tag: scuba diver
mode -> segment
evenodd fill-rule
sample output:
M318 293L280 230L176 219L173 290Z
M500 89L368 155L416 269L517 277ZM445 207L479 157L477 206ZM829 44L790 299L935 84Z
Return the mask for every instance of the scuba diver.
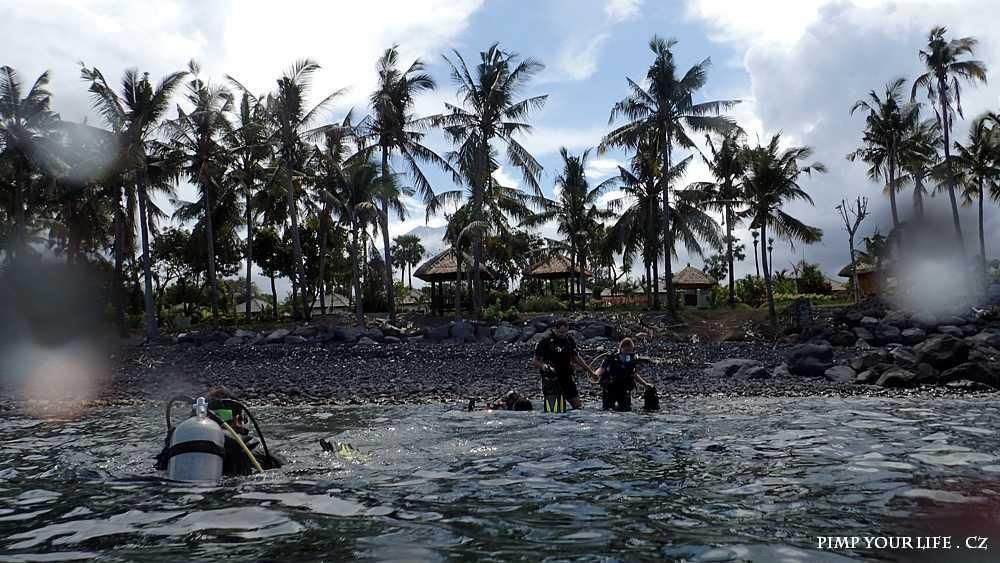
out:
M576 342L569 333L569 325L567 319L557 319L553 325L551 333L538 342L530 365L541 370L544 412L565 412L567 401L575 410L582 407L574 376L574 366L578 366L588 372L592 380L596 383L598 379L597 373L578 355Z
M643 379L638 372L638 359L635 353L634 341L630 338L625 338L620 341L618 353L607 355L597 372L602 390L602 410L631 411L632 407L632 400L631 393L635 389L637 381L645 387L644 399L645 401L644 410L658 410L659 406L654 387Z
M283 462L269 451L262 433L249 409L225 388L217 387L209 390L207 399L199 397L197 401L183 396L173 398L167 403L166 412L168 430L163 450L156 456L155 469L167 471L170 479L182 481L216 480L222 476L241 476L281 467ZM173 427L171 419L171 407L176 402L187 402L192 405L191 417ZM251 436L248 426L251 422L258 437Z
M487 410L529 411L533 410L533 406L530 400L522 396L514 390L510 390L505 396L487 404Z

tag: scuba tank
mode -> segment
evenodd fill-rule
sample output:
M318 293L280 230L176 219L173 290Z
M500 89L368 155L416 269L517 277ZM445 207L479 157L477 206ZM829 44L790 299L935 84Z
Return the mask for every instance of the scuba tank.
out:
M222 476L225 451L225 434L219 424L208 415L208 405L202 396L193 404L194 414L174 428L167 453L168 461L167 471L169 479L180 481L216 481Z

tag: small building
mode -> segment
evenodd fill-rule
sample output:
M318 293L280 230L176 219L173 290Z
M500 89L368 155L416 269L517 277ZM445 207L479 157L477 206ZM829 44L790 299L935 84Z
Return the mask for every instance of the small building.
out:
M250 307L251 315L258 315L264 313L269 313L273 312L273 303L260 298L255 297L250 302ZM246 301L235 304L235 314L240 315L246 315Z
M323 301L328 312L337 309L351 309L351 303L350 299L340 294L334 293L325 294ZM317 297L312 304L312 314L315 315L322 314L321 302L318 296Z
M709 297L713 288L717 285L718 281L702 271L688 265L673 276L673 285L677 294L681 296L683 306L691 308L710 308ZM659 291L666 292L665 286Z
M586 299L587 289L587 279L591 277L591 273L578 265L574 265L570 259L562 255L555 254L539 261L532 265L525 274L524 278L548 281L550 292L555 295L561 286L561 293L568 295L578 293L576 285L582 281L584 297Z
M880 266L867 262L857 261L857 273L858 283L862 297L867 297L876 295L880 293L882 288L882 277L880 274ZM850 263L840 270L838 276L850 279L854 278L854 269Z
M431 310L436 314L442 314L443 310L454 304L454 284L459 281L465 282L468 287L467 295L471 295L471 288L473 281L473 258L465 252L458 253L461 257L461 264L456 259L456 252L450 247L432 257L419 266L412 274L419 279L430 284L431 292ZM491 269L481 263L480 278L484 281L492 281L498 279L497 274ZM452 295L445 294L445 284L452 284Z

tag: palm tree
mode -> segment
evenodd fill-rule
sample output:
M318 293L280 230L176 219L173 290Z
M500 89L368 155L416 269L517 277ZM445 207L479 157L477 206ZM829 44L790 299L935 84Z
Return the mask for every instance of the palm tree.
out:
M921 88L925 89L930 102L935 109L938 122L943 138L947 184L953 218L953 222L961 253L964 255L964 238L962 232L955 192L956 182L951 155L950 133L953 125L952 116L952 104L960 117L964 117L962 111L960 93L960 79L973 84L977 82L986 82L986 67L983 62L976 60L959 60L965 55L973 56L978 40L970 36L949 41L944 38L948 28L936 25L929 33L927 47L918 53L928 72L914 80L910 100L915 100L917 92Z
M480 63L471 70L458 52L454 52L455 61L445 57L464 107L446 104L447 112L433 121L443 126L447 136L458 146L451 154L451 161L464 180L469 182L473 193L472 222L480 223L486 222L484 197L492 190L494 165L493 145L496 141L505 146L507 160L522 173L523 180L537 196L541 196L538 178L543 166L515 139L515 135L528 133L531 129L525 120L532 109L541 109L548 96L544 95L515 100L529 79L543 68L542 64L530 58L520 60L517 54L504 51L494 44L480 54ZM483 290L480 268L483 257L483 229L474 229L473 263L474 281L473 304L477 317L482 308Z
M309 129L318 116L342 91L336 91L326 96L310 110L306 109L306 99L314 73L321 67L307 58L295 63L277 82L277 90L268 100L268 107L274 132L272 137L276 145L278 156L282 165L286 182L286 207L292 238L295 279L291 280L305 291L307 280L305 275L298 219L298 201L295 188L295 176L302 176L303 152L300 148L304 140L320 132L325 128ZM311 303L301 303L302 314L308 321ZM300 305L293 300L294 309Z
M564 168L554 181L558 196L557 201L546 201L543 210L529 217L523 224L530 227L536 227L554 220L559 233L564 236L571 263L571 270L576 276L574 292L572 292L571 303L575 300L575 293L584 293L582 272L586 267L586 257L590 255L599 242L593 238L596 227L601 221L612 218L614 214L610 210L598 208L599 199L608 188L609 184L603 183L591 188L586 177L587 161L590 151L586 150L579 156L572 156L565 147L559 149Z
M370 158L372 150L377 147L380 151L382 176L388 179L391 175L391 163L394 153L399 153L424 203L429 203L434 194L431 185L418 166L418 160L435 164L445 171L452 171L445 159L423 144L426 129L437 121L437 116L418 118L411 113L418 93L435 90L435 83L432 77L426 73L424 64L419 58L403 71L399 66L398 45L393 45L383 53L376 65L379 77L378 86L369 99L374 113L361 124L362 155L366 159ZM389 201L382 201L379 217L386 271L391 273L393 261L388 229ZM390 274L384 278L390 319L395 320L395 304L392 278Z
M31 166L42 140L60 119L50 108L51 95L47 89L49 75L47 71L42 73L22 98L22 85L16 71L7 65L0 69L0 158L10 163L14 191L12 216L14 221L13 245L8 250L8 255L20 258L25 249L25 233L27 225L26 210L26 201L31 185Z
M860 159L870 164L868 175L873 181L884 177L886 181L886 190L889 195L893 228L899 228L899 218L896 199L900 149L909 133L919 124L919 105L902 103L902 89L905 79L899 78L885 86L884 94L880 97L873 89L866 98L856 101L850 110L852 115L859 110L867 110L866 125L862 147L846 156L850 160Z
M116 167L121 177L123 188L129 187L138 203L144 279L144 296L147 338L154 339L158 333L152 281L152 271L149 247L149 216L147 212L149 179L150 153L161 122L170 106L170 98L187 73L182 71L168 74L153 88L147 73L140 75L136 69L127 69L123 76L121 94L116 93L107 83L101 72L96 68L81 67L81 77L89 83L94 107L102 116L113 133L119 138L120 150ZM121 190L115 187L116 229L115 257L116 267L116 291L120 291L122 262L124 254L124 213L120 206ZM122 306L120 316L125 312Z
M646 75L647 88L627 78L631 93L613 107L608 123L613 123L620 116L627 120L625 124L607 134L601 144L602 151L612 146L636 148L646 137L656 139L662 154L660 158L662 165L657 188L662 197L663 220L662 228L665 233L670 234L670 198L667 180L670 174L672 149L676 147L690 150L697 148L688 131L725 134L737 127L732 119L719 115L722 111L733 107L739 100L722 100L694 103L694 95L707 83L707 71L711 63L709 58L691 67L683 76L679 77L671 49L677 42L673 39L666 40L654 35L649 46L655 57ZM668 295L668 310L673 314L677 311L670 258L673 254L673 242L668 235L664 239L665 277Z
M321 202L318 211L320 215L319 226L321 233L318 280L317 284L321 313L326 314L325 288L326 272L326 263L329 233L329 224L335 203L335 198L345 181L344 169L347 161L348 141L355 135L355 128L352 124L352 115L350 111L339 126L327 129L325 133L325 143L323 147L315 147L310 167Z
M254 228L256 215L253 200L265 177L265 163L271 156L271 151L267 142L269 135L267 119L267 109L263 101L231 77L226 77L240 92L239 102L234 113L234 120L226 140L234 164L229 172L234 182L242 187L246 233L245 248L246 276L244 292L245 308L245 319L250 319L253 297L252 276Z
M980 263L984 284L986 281L987 267L984 230L984 201L987 187L992 193L997 194L1000 177L1000 130L996 124L990 125L990 119L986 114L976 119L970 127L967 145L955 142L956 155L955 166L962 180L964 205L978 204L978 218L980 257Z
M939 161L938 148L942 142L939 128L935 119L928 119L917 124L902 141L899 151L899 160L900 168L905 174L899 181L900 186L912 183L913 187L913 198L914 216L920 222L924 217L924 200L927 194L925 183L937 166Z
M190 113L178 106L177 118L168 123L171 140L185 155L185 174L198 188L201 198L198 202L181 206L174 214L183 219L193 219L201 215L205 224L208 265L207 269L214 321L219 322L219 287L216 274L215 241L218 230L213 222L217 204L224 199L230 199L231 194L226 193L232 186L226 182L225 174L229 167L231 155L224 141L232 134L232 125L227 118L227 113L232 110L233 99L231 93L223 87L203 81L198 76L199 70L196 64L192 62L189 69L194 78L188 83L186 98L191 107Z
M749 149L747 157L747 167L743 180L743 187L749 207L742 214L751 221L751 227L759 228L761 240L768 240L768 227L772 228L774 233L781 238L811 243L821 239L822 231L818 228L807 225L781 210L786 202L800 200L813 204L812 199L799 184L802 174L825 173L825 167L817 162L806 165L801 163L812 156L812 149L808 147L792 147L780 150L780 134L775 134L768 145ZM762 260L771 326L776 328L777 321L767 252L762 252Z
M696 188L713 194L709 203L713 209L722 211L726 229L726 256L728 264L729 296L730 307L735 306L734 250L733 245L735 240L732 233L737 220L736 209L743 206L739 182L745 167L744 148L741 142L743 131L735 130L723 136L717 148L710 135L705 137L712 158L702 157L716 181L694 184Z
M758 249L760 233L757 231L752 231L754 251L755 261L756 274L759 279L761 275L760 268L760 264L758 256Z
M419 237L415 235L401 235L394 238L394 252L400 257L401 269L401 283L403 283L407 268L409 266L409 281L408 286L412 290L412 268L421 262L425 253L425 250Z

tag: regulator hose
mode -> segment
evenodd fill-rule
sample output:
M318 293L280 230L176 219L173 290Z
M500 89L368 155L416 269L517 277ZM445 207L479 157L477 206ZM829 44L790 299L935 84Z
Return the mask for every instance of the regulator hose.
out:
M238 400L225 398L226 399L215 399L212 402L226 406L236 407L244 412L248 415L261 442L262 447L266 456L269 458L271 457L269 451L264 435L260 428L258 423L249 408L245 404Z
M227 422L221 421L222 426L234 441L235 440L255 468L257 472L261 473L265 472L256 458L233 428L227 423Z

